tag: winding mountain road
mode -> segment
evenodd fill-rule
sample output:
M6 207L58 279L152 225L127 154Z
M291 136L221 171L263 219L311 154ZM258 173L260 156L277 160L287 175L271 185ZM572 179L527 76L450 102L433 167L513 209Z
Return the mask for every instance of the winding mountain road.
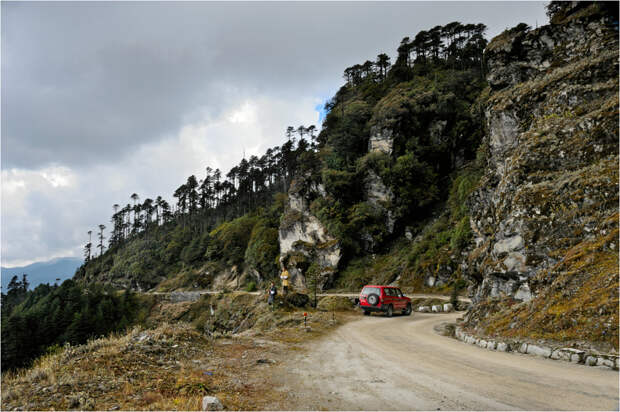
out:
M196 290L192 291L184 291L162 292L153 291L143 292L150 295L161 296L165 298L172 298L177 301L194 301L199 299L203 295L215 295L223 292L219 290ZM415 299L422 299L435 298L449 301L450 296L446 295L428 294L408 294L405 296ZM317 293L317 297L336 296L354 298L359 296L359 292L328 292L326 293ZM266 293L265 291L256 291L252 292L240 291L236 291L233 293L253 295L260 295ZM470 303L471 299L459 295L458 300L463 302ZM314 295L310 293L308 295L312 297Z
M308 344L307 351L300 352L274 370L273 382L282 393L282 408L293 410L508 410L619 410L619 372L604 368L591 367L512 353L490 351L437 334L433 328L444 322L453 322L460 314L415 314L412 316L398 316L391 318L372 316L345 324L320 340Z

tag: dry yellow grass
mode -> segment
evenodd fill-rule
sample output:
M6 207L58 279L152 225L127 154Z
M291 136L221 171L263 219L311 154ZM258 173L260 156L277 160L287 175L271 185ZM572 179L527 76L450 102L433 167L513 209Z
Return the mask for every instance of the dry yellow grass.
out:
M545 339L561 342L585 341L607 351L618 351L619 298L618 241L619 231L617 227L618 213L608 219L609 224L616 227L608 231L607 235L584 241L562 253L563 257L556 265L540 273L536 280L541 286L539 295L529 303L513 304L517 302L488 302L495 307L489 308L487 317L481 320L481 328L487 334L536 339Z
M285 313L289 320L285 326L264 331L251 329L239 335L214 339L208 337L187 323L165 323L153 329L135 328L126 334L93 340L84 345L64 348L58 353L42 357L29 369L3 374L1 409L52 410L80 409L85 410L200 410L202 397L206 395L217 396L228 409L257 410L277 403L280 396L268 382L269 368L293 352L301 349L300 344L316 338L332 328L354 317L351 313L337 313L334 322L331 313L309 311L309 330L303 328L303 310Z

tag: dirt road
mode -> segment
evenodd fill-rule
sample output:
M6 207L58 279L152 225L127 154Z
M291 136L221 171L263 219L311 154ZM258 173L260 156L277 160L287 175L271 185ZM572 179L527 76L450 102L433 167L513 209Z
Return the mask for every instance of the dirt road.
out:
M152 291L143 293L152 295L168 297L174 297L174 300L179 301L194 301L199 299L201 295L213 295L221 293L223 291L214 290L197 290L193 291L156 292ZM450 296L446 295L430 294L407 294L407 296L413 299L421 299L435 298L449 301ZM317 297L338 296L354 298L359 296L359 293L351 292L332 292L328 293L317 293ZM238 293L254 295L258 295L267 292L259 291L250 292L242 291L237 291L234 293ZM471 299L459 295L458 300L463 302L470 303ZM312 294L307 294L312 297Z
M281 408L293 410L319 410L323 409L352 410L550 410L619 410L619 376L617 371L567 363L518 354L489 351L437 334L432 328L443 322L454 321L459 314L415 314L409 317L397 316L390 318L371 316L344 325L320 340L308 345L307 351L302 351L276 369L273 383L278 386L282 394Z

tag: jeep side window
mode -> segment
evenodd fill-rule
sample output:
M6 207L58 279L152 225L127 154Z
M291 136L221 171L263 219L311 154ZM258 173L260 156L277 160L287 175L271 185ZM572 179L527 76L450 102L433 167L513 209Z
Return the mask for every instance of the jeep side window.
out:
M397 296L402 298L403 296L403 295L400 289L395 289Z

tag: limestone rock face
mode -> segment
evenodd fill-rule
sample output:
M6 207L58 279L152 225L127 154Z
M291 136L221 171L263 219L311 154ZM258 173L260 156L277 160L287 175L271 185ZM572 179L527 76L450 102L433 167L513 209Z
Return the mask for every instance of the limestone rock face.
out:
M479 189L470 197L471 227L475 237L476 249L469 256L469 277L475 285L471 291L474 302L505 294L524 301L532 300L541 284L532 281L535 276L545 270L553 274L553 268L570 248L585 240L602 237L618 227L611 219L617 213L618 197L618 49L617 33L602 17L590 18L586 16L564 24L544 26L536 30L518 30L500 35L490 43L485 53L489 65L488 80L492 90L486 105L487 135L483 143L487 150L487 167Z
M387 231L390 235L394 230L395 218L390 206L394 199L394 195L390 188L386 185L378 174L373 169L368 169L364 183L366 199L369 204L376 210L378 214L384 217ZM391 155L393 150L393 136L390 129L374 126L371 130L371 136L369 142L369 153L377 152ZM368 234L363 235L365 242L365 247L368 252L372 252L376 246L372 235Z
M391 155L393 150L393 135L391 129L379 126L375 126L371 128L371 135L369 140L369 144L368 151L372 152L376 151Z
M330 286L333 281L341 256L341 251L339 241L331 236L318 218L310 212L309 207L311 200L319 196L324 196L325 192L322 185L310 182L308 178L301 178L294 180L289 191L289 202L279 228L279 235L280 255L285 258L287 268L291 277L291 282L294 287L303 289L308 286L306 276L308 270L314 265L312 269L318 271L317 278L317 285L320 290Z

